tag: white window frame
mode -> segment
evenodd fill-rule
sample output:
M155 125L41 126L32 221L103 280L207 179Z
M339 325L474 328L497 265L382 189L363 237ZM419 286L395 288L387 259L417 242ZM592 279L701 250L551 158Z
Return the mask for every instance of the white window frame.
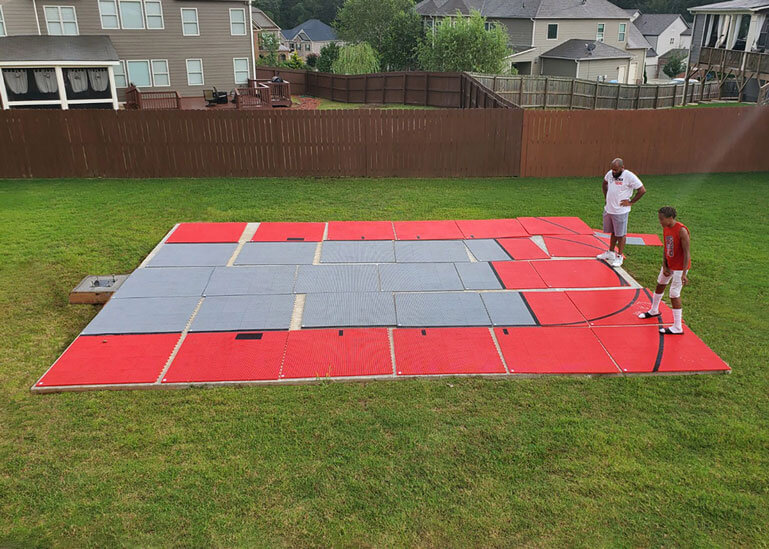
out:
M200 26L199 19L198 8L180 8L182 31L183 36L200 36ZM196 34L189 34L185 32L185 28L184 13L186 11L194 11L196 20L197 32Z
M52 36L50 32L49 25L49 21L46 12L47 8L53 8L57 9L58 13L58 21L62 28L62 32L61 36L79 36L79 27L76 9L75 6L60 5L52 6L45 6L44 4L43 8L44 16L46 23L46 31L49 36ZM63 33L64 28L64 24L61 11L62 8L72 8L75 19L76 32L74 35L68 34Z
M603 42L604 42L605 34L605 23L597 23L596 41Z
M627 24L625 23L620 23L619 25L618 40L620 42L624 42L626 38L627 32Z
M188 86L204 86L205 82L203 62L202 58L190 58L185 60L185 66L187 77L187 82ZM189 61L200 61L200 65L201 83L199 84L194 84L190 83L189 74L190 76L189 65Z
M170 74L170 68L169 64L168 59L150 59L150 71L152 82L153 87L171 87ZM156 74L162 74L167 77L168 83L166 84L157 84ZM166 71L165 72L157 71L155 69L155 62L164 62Z
M241 58L233 58L233 69L234 81L236 85L244 84L248 84L248 80L250 77L250 65L248 56ZM236 67L236 61L246 61L246 73L247 73L245 82L238 82L237 76L238 72L244 72L242 71L238 71Z
M7 27L4 16L2 8L2 5L0 5L0 25L2 25L2 32L0 32L0 37L2 37L7 36Z
M121 27L119 8L117 0L98 0L98 5L100 22L102 30L119 30ZM102 2L108 2L112 3L115 7L115 16L117 20L117 27L104 27L104 15L102 12Z
M559 24L557 23L548 23L546 31L546 39L549 40L558 40L559 28ZM549 35L549 31L551 26L554 26L556 30L556 34L555 38L550 38Z
M147 63L148 71L149 76L150 80L149 86L144 86L133 83L138 87L154 87L154 84L152 76L152 69L151 65L150 60L146 59L129 59L125 61L126 73L126 81L128 85L132 85L130 73L128 69L128 64L133 62L136 63L142 62Z
M248 21L246 15L246 10L243 8L230 8L229 10L230 32L231 36L247 36L248 32ZM233 33L233 23L232 15L233 11L237 11L242 12L243 16L243 20L244 32L237 34Z
M126 65L124 60L119 60L119 66L122 71L122 75L125 85L122 86L118 84L118 80L119 74L116 72L114 72L115 80L115 84L116 88L127 88L129 84L127 70Z
M165 25L164 16L162 2L161 0L143 0L143 11L145 23L145 27L149 30L165 30ZM157 4L160 9L160 15L161 27L149 27L148 20L149 22L149 16L147 13L147 8L146 8L148 4ZM157 15L153 15L153 17L157 17Z
M146 30L146 25L144 9L144 3L140 0L118 0L118 10L120 18L120 23L121 29L128 30ZM139 3L140 7L140 11L142 22L142 27L136 27L126 28L123 19L123 15L121 5L126 2L129 3Z

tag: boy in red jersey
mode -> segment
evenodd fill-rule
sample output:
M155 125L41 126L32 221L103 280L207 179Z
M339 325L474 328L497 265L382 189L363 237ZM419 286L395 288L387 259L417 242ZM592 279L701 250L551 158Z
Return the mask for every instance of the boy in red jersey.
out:
M688 271L691 265L690 240L690 234L688 228L676 219L677 213L675 208L667 206L659 209L658 216L660 223L663 228L663 264L658 279L650 310L639 314L639 318L651 318L660 316L659 307L666 285L671 284L669 295L672 303L674 323L671 328L661 328L660 332L664 334L683 334L682 321L682 303L680 295L683 286L688 283Z

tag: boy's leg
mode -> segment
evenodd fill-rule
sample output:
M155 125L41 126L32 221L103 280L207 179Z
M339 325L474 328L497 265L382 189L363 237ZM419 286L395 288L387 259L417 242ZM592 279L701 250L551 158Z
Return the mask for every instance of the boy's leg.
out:
M679 334L683 333L682 322L682 301L680 296L683 285L682 279L683 271L673 271L672 276L672 282L670 290L670 296L673 312L673 316L674 322L672 327L664 330L664 333L669 334Z
M639 318L648 318L660 316L659 307L662 300L665 288L672 278L672 274L669 276L665 276L663 268L661 268L658 278L658 282L653 295L650 309L646 312L638 314Z

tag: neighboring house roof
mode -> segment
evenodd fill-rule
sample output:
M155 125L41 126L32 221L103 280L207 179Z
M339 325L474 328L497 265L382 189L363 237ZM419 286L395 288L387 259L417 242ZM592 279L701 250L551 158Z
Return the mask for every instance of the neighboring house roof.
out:
M262 30L280 30L280 28L265 12L260 9L252 7L251 12L254 26Z
M664 53L660 58L662 60L667 61L671 56L676 55L682 56L684 60L689 57L690 50L685 48L678 48L676 49L672 49Z
M337 36L333 28L319 20L315 19L311 19L291 29L281 31L286 40L293 40L302 31L312 41L333 41L337 40Z
M0 38L0 62L7 61L50 61L79 62L83 61L106 62L117 62L119 57L109 37L101 35L57 36L21 35Z
M469 14L471 10L480 11L483 16L489 18L564 19L628 19L629 15L625 11L607 0L423 0L417 4L416 10L420 15L437 16L448 16L456 14L457 10L464 14Z
M650 48L648 51L647 49L646 58L651 58L658 57L659 55L654 48Z
M634 22L634 23L644 36L659 36L677 20L680 19L684 19L678 14L641 14Z
M631 23L629 27L628 34L627 49L651 49L652 47L648 40L644 36L635 24Z
M714 11L720 11L724 12L733 11L757 11L769 8L769 1L765 0L731 0L729 1L721 2L693 7L688 9L692 13Z
M692 35L692 31L691 26L681 33L681 36L690 36Z
M577 39L571 39L542 54L539 57L578 60L609 59L628 59L633 57L625 51L608 45L599 41L589 41ZM595 47L592 51L588 49L588 44L594 44Z

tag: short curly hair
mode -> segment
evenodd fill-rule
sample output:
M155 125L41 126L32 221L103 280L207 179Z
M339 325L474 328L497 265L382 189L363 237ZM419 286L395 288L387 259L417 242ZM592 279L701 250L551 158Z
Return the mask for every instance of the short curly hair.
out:
M676 218L677 216L677 212L675 208L670 206L667 206L663 207L658 210L660 214L667 218Z

